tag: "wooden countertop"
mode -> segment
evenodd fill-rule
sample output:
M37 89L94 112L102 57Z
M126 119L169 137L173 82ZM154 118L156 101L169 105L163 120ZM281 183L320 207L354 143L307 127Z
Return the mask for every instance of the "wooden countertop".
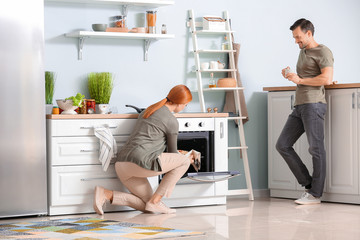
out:
M136 119L138 118L138 114L86 114L68 115L57 114L53 115L46 115L46 119ZM175 117L180 118L214 118L218 117L219 118L227 117L230 115L227 113L177 113L179 114L174 114Z
M325 86L325 89L338 89L355 88L360 88L360 83L346 83L344 84L337 84L329 85ZM296 88L296 86L283 86L279 87L265 87L264 86L263 91L270 91L268 92L275 91L294 91Z

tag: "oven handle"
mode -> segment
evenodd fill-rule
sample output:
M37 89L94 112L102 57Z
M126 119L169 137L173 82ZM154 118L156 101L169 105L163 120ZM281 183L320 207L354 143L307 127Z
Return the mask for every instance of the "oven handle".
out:
M207 172L189 173L187 174L187 178L188 178L195 181L204 182L217 182L227 180L229 179L240 175L240 172L236 171L230 171L226 172ZM224 177L217 178L215 177L218 176L222 176ZM205 177L206 178L201 178L201 177Z
M224 138L224 123L222 122L220 122L220 139Z

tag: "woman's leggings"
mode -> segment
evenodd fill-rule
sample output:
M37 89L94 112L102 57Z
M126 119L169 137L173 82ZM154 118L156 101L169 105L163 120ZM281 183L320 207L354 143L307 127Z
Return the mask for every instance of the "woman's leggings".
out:
M145 204L149 201L153 194L153 191L147 178L160 175L165 174L155 193L169 198L177 182L189 168L190 162L190 158L178 153L162 153L159 157L161 164L162 171L161 172L145 169L134 163L128 162L116 162L115 169L118 177L125 187L129 190L131 194L122 192L114 191L112 204L119 205L125 205L141 211L145 211Z

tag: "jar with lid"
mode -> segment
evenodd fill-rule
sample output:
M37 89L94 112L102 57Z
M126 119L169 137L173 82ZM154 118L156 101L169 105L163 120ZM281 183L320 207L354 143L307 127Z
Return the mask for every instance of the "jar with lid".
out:
M157 33L156 32L156 21L157 15L156 17L157 11L146 11L147 27L147 32L153 34Z
M95 106L96 102L95 104L95 99L87 99L86 101L86 105L87 113L90 114L95 114L96 112Z
M82 106L81 104L80 110L80 114L87 114L87 106L86 99L83 99Z
M59 114L60 112L60 110L58 106L54 106L52 110L52 114Z
M215 88L216 86L216 80L214 78L214 73L211 73L210 75L209 84L209 88Z
M230 48L229 47L229 43L226 35L224 38L224 41L223 41L221 46L222 50L229 50Z
M167 34L167 28L165 24L162 24L161 33L162 34Z
M114 23L115 27L121 28L125 28L126 26L126 16L120 15L119 16L115 16L114 19Z

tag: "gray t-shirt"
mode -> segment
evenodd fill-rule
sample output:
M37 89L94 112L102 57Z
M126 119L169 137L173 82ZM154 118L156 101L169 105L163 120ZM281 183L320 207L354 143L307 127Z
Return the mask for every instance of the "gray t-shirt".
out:
M163 106L152 114L149 118L145 119L143 117L143 111L139 116L134 129L126 144L122 147L116 160L122 162L131 162L136 164L143 168L155 171L161 171L161 163L158 158L160 154L164 152L167 146L169 152L177 152L177 139L179 127L178 121L166 106Z
M325 67L333 67L334 59L331 50L324 45L321 44L316 47L309 49L301 49L298 60L296 69L297 73L300 78L312 78L317 76L321 74L321 69ZM325 96L325 90L324 86L311 86L299 84L296 89L296 96L295 105L310 103L326 103Z

